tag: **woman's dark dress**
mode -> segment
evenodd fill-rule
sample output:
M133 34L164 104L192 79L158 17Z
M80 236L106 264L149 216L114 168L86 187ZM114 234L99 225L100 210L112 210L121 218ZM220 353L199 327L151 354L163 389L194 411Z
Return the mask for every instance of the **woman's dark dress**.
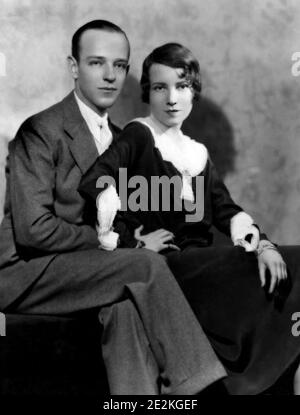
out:
M257 260L254 253L246 253L243 248L230 246L213 247L210 229L212 225L230 236L230 219L243 210L233 202L227 189L218 176L212 163L209 159L202 174L204 178L204 218L196 223L185 223L186 211L152 212L120 212L115 221L115 231L120 232L121 246L135 246L136 242L132 235L136 227L143 223L145 234L162 227L176 234L174 243L181 247L181 252L175 251L164 252L170 267L215 350L230 376L224 380L226 387L231 394L256 394L262 392L272 385L297 358L300 351L300 337L292 336L292 314L300 310L300 247L278 247L288 266L289 279L276 288L274 294L270 295L260 285ZM125 129L118 139L96 162L84 177L79 190L87 197L95 201L100 189L95 188L98 177L106 175L114 177L118 185L119 167L127 168L128 179L134 175L144 176L150 184L152 176L164 176L172 177L180 174L173 164L164 160L156 147L150 130L139 122L132 122ZM128 188L128 195L136 190ZM192 184L195 195L195 177ZM149 187L149 208L150 204L150 185ZM175 197L171 187L171 196ZM183 203L179 199L174 203Z

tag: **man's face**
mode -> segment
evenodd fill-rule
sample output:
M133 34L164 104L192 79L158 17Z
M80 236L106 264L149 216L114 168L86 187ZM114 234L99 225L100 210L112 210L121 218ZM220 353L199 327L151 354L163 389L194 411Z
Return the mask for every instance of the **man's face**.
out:
M75 80L75 90L79 97L91 108L100 114L105 113L107 109L113 105L121 91L127 74L128 68L129 49L127 41L123 34L101 30L90 29L83 33L80 40L79 51L79 62L71 57L71 69L73 77Z

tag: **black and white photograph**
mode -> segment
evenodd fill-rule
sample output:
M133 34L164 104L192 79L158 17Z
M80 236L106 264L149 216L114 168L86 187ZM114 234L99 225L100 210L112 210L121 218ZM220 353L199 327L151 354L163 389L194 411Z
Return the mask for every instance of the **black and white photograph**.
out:
M98 403L99 411L179 410L198 413L205 398L232 396L300 396L300 4L298 0L50 0L0 0L0 401L29 399L47 403L60 398L73 403L79 398Z

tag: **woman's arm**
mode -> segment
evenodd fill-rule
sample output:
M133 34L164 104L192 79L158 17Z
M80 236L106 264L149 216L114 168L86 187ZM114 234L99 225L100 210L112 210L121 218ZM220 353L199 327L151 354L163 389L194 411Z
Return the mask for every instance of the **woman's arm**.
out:
M140 123L130 123L102 156L100 156L86 174L82 178L79 188L80 193L85 197L92 200L97 205L98 233L98 237L100 245L103 249L110 250L114 249L118 246L123 247L135 247L137 243L132 231L128 229L124 220L122 220L123 212L119 213L114 224L117 213L121 208L122 202L119 197L117 191L121 194L127 195L127 189L120 189L121 185L128 185L127 181L119 180L119 176L125 172L119 169L125 169L134 170L134 164L138 161L142 160L147 154L147 150L153 145L153 141L151 133L149 129ZM127 206L127 201L123 201L125 206ZM130 175L125 175L129 179Z
M219 177L214 167L211 162L210 171L211 194L212 198L214 223L219 229L228 234L230 234L233 221L237 216L244 212L241 207L235 204L231 197L229 192L225 185ZM270 242L265 234L260 233L260 240L256 252L258 261L259 275L262 287L265 287L266 283L266 271L269 270L271 277L268 292L272 293L279 282L287 278L287 272L286 265L281 255L274 244Z
M217 172L212 162L209 160L208 173L210 186L213 217L213 222L218 229L230 236L234 245L240 245L247 251L252 251L256 249L260 238L259 230L258 226L254 224L252 217L242 210L243 209L234 202L227 188L223 182L219 177Z
M207 171L207 187L210 194L209 196L211 201L212 217L213 223L220 231L225 233L226 235L230 236L231 232L231 220L234 216L243 211L243 209L234 202L227 188L224 183L219 176L214 165L211 160L208 160Z
M97 158L96 162L91 167L82 178L78 190L85 197L91 199L96 202L98 195L108 186L103 186L104 183L109 184L109 179L111 179L111 183L115 184L118 180L120 168L131 168L137 160L138 160L142 157L146 147L151 143L151 133L149 129L140 123L133 122L124 129L119 136L103 154Z

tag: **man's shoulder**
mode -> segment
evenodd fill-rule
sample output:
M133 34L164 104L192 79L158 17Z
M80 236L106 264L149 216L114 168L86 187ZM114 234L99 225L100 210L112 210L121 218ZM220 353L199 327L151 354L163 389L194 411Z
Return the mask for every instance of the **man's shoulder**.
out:
M72 99L72 93L71 93L60 101L41 111L27 118L20 127L21 129L31 127L29 128L40 129L40 128L47 129L53 129L57 130L59 128L63 125L65 115L64 112L65 107L67 106Z
M148 126L141 122L136 119L131 121L125 126L125 127L123 131L123 136L125 136L129 137L133 140L138 144L145 145L146 143L150 143L153 144L153 137L151 129ZM140 140L136 140L136 137L140 138L138 139Z

